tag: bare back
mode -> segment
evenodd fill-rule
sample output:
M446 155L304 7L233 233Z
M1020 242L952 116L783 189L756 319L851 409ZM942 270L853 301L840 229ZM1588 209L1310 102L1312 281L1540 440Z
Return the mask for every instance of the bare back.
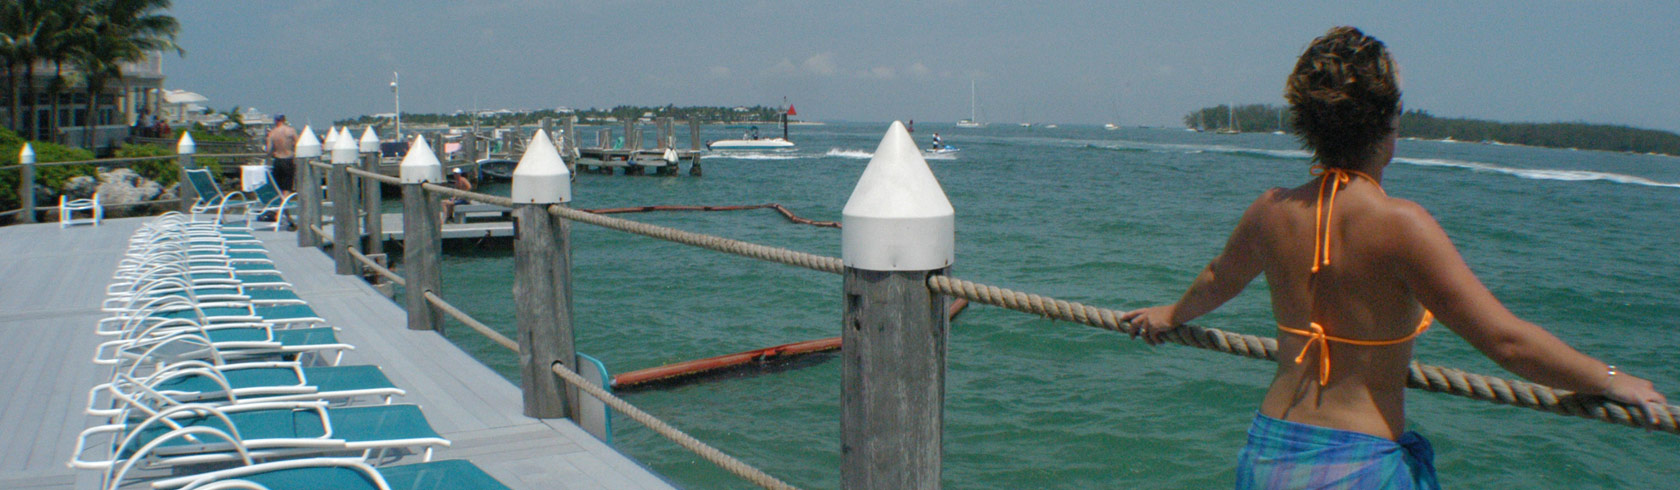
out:
M1402 230L1403 210L1416 204L1386 196L1375 182L1356 177L1343 186L1329 210L1328 261L1315 275L1311 271L1315 243L1317 180L1293 189L1274 189L1259 198L1244 220L1256 220L1254 249L1268 283L1275 320L1282 326L1305 330L1311 322L1317 322L1330 337L1376 341L1402 338L1413 333L1424 312L1396 266L1407 242ZM1332 341L1312 349L1328 348L1332 367L1324 386L1320 386L1317 353L1296 362L1296 355L1307 347L1307 337L1285 333L1278 335L1279 360L1277 372L1260 410L1271 417L1326 427L1361 432L1392 439L1404 432L1404 388L1412 350L1412 342L1381 346L1361 346Z

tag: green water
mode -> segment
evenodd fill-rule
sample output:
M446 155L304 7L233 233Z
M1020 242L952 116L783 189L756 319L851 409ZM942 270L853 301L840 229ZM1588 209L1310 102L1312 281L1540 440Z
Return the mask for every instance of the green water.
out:
M1263 189L1305 182L1307 158L1289 137L1268 134L1218 135L1156 129L1105 131L1097 127L960 129L923 124L915 137L925 145L934 130L962 150L955 159L929 161L957 212L955 277L1104 307L1124 309L1172 301L1220 246L1242 210ZM1231 486L1234 460L1272 370L1264 362L1176 346L1151 347L1116 334L977 305L952 323L947 371L944 480L950 488L1218 488ZM1544 326L1574 346L1657 383L1669 396L1680 397L1680 368L1673 363L1680 312L1680 229L1671 210L1680 196L1680 158L1441 142L1403 141L1384 181L1389 194L1417 201L1434 213L1482 280L1517 314ZM579 225L573 228L577 343L616 372L840 334L840 277ZM1456 488L1672 488L1680 478L1680 437L1414 391L1408 398L1408 425L1433 440L1443 485ZM840 363L833 358L788 369L627 396L631 402L714 446L797 486L838 487ZM833 124L794 129L798 152L706 159L704 178L579 175L573 191L576 207L781 203L806 218L835 221L886 124ZM839 256L839 230L788 224L771 210L630 215L644 222L829 256ZM454 251L445 259L444 295L481 320L512 333L511 251ZM681 487L734 489L748 484L622 417L616 422L615 446ZM1198 324L1258 335L1275 336L1262 280ZM1416 350L1418 361L1510 377L1444 327L1423 336ZM457 325L450 337L505 375L516 376L515 357ZM707 139L726 136L708 127Z

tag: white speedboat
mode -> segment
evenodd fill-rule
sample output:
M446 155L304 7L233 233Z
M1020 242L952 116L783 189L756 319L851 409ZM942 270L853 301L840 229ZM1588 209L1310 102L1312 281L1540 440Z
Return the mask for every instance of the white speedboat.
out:
M796 147L795 143L783 138L761 138L757 139L729 139L713 141L706 146L711 150L767 150L790 149Z
M930 148L924 149L924 155L934 155L953 154L961 151L961 149L959 148L948 146L937 148Z

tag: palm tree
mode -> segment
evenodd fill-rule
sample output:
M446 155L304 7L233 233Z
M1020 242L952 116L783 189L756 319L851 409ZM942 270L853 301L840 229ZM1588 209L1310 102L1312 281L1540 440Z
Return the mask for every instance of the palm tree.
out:
M61 125L60 119L62 92L71 85L64 76L64 65L80 48L78 41L85 36L86 24L82 21L86 5L85 0L56 0L50 7L53 11L53 25L44 31L38 39L41 59L53 62L54 74L48 88L51 99L51 113L47 134L56 136Z
M180 26L176 19L161 12L169 8L171 0L88 0L84 30L78 41L79 48L73 55L73 61L84 74L88 99L84 127L89 128L97 124L97 96L108 82L122 79L121 63L143 61L148 53L172 50L183 56L185 51L174 41ZM84 146L92 146L91 132L84 130Z
M0 3L0 32L4 32L4 38L0 40L7 58L7 76L11 89L11 120L16 129L30 139L38 139L39 130L35 115L39 99L34 96L34 66L39 57L40 50L39 41L45 31L50 30L53 15L45 0L8 0ZM16 80L18 64L24 67L25 93L31 94L29 101L29 115L27 119L19 119L19 87ZM21 132L26 124L29 129L27 133Z

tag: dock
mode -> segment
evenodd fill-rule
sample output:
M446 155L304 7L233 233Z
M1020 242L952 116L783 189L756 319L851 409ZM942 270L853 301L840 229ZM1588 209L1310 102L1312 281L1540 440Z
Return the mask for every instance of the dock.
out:
M434 428L454 444L437 452L436 459L468 459L514 489L581 488L649 489L673 488L666 482L566 419L534 419L523 416L519 388L434 332L407 330L402 309L356 276L335 275L332 259L315 248L298 248L292 232L257 232L275 265L303 299L332 325L342 328L338 338L357 347L345 354L345 364L377 364L406 395L396 400L419 405ZM7 395L0 403L0 431L6 443L0 449L0 489L94 489L99 485L99 472L67 468L79 432L102 421L83 414L90 386L109 380L110 368L90 363L97 344L106 339L93 333L96 321L106 315L98 308L130 236L151 217L108 220L95 227L60 228L56 223L0 227L0 316L0 391Z
M514 230L513 221L504 219L491 221L448 222L441 225L441 237L446 243L452 241L491 239L512 239ZM380 234L386 242L401 242L404 238L402 213L385 213L381 215L382 228ZM325 226L323 232L326 243L332 243L332 226Z

